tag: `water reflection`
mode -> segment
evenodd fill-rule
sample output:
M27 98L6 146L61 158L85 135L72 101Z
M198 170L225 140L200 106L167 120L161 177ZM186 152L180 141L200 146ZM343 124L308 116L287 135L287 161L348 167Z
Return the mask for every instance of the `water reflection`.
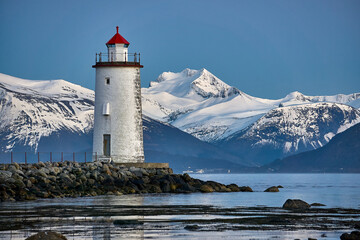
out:
M266 232L262 231L257 232L251 231L231 231L219 232L201 231L197 232L184 230L184 224L176 221L186 219L196 219L225 218L221 216L203 215L199 213L192 215L185 213L179 213L172 215L159 207L177 208L193 204L207 206L211 205L228 208L239 206L246 206L253 207L259 205L265 205L269 207L280 207L289 198L300 198L310 203L315 202L323 203L330 207L360 208L360 188L357 184L360 180L360 175L345 174L341 175L331 174L292 174L247 174L203 175L193 176L205 180L213 180L228 184L233 182L239 185L250 185L256 192L250 193L216 193L204 194L200 193L184 194L159 194L137 195L108 196L56 199L48 199L25 202L8 202L0 203L0 225L2 229L0 233L0 239L22 240L38 231L50 230L62 233L70 240L87 239L141 239L150 238L161 239L208 238L247 239L255 236L260 240L264 236L280 236L280 238L308 238L309 231L286 232L270 231ZM114 220L128 220L130 219L144 222L144 225L113 225ZM278 193L264 193L263 190L272 185L282 185L286 187ZM342 233L332 231L325 233L330 236L338 238ZM322 233L314 232L314 238L319 238Z
M100 219L97 217L92 217L93 223L99 220L103 222L102 226L100 227L94 225L92 228L92 239L95 240L128 239L133 239L140 240L144 239L144 230L142 226L124 225L118 226L114 224L114 220L135 220L143 223L144 217L143 215L135 215L121 216L114 215L110 216L107 216ZM140 195L127 195L125 196L108 196L98 199L93 199L92 205L115 205L113 206L122 205L129 205L140 206L144 204L144 197Z

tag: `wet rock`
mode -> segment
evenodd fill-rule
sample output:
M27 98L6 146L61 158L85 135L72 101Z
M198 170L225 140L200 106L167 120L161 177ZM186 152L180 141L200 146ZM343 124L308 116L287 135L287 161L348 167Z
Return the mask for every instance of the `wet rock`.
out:
M114 194L118 195L123 194L152 193L171 193L211 192L252 191L250 187L239 187L235 184L225 185L212 181L205 182L200 180L191 178L188 174L172 174L172 169L148 169L133 167L126 167L110 163L75 163L67 161L59 163L50 163L50 162L34 164L20 164L18 170L16 165L12 165L0 164L1 169L9 169L12 171L0 170L0 201L21 200L27 200L39 198L90 196L109 194Z
M279 191L278 187L274 186L268 188L263 192L279 192Z
M229 188L232 192L240 192L240 188L235 184L230 184L225 187Z
M161 188L157 185L151 185L145 189L150 193L162 193L162 192Z
M114 220L113 223L115 225L143 225L144 223L138 220Z
M19 164L15 162L14 161L13 166L15 166L15 167L18 171L20 168Z
M164 182L161 184L162 193L163 192L167 193L171 191L170 184L170 182L168 181Z
M214 192L214 189L209 185L202 185L200 189L201 192L207 193Z
M286 209L309 209L310 207L310 205L304 201L299 199L287 199L285 203L283 204L283 208Z
M349 234L350 233L345 233L340 236L340 239L343 240L359 240L360 238L360 232L358 231L354 231L352 232Z
M317 203L313 203L309 206L327 206L325 204Z
M308 238L308 240L318 240L315 238Z
M104 164L103 167L103 169L102 169L104 173L106 173L108 175L112 175L112 174L108 165L106 164Z
M56 232L47 231L43 232L40 232L25 239L28 240L67 240L67 238L61 234Z
M187 225L183 228L186 230L191 231L195 231L200 229L201 228L197 225Z
M240 187L240 192L253 192L252 188L248 186L244 186Z
M41 168L42 167L46 167L46 165L42 162L41 161L36 165Z
M16 179L14 183L15 185L15 186L21 189L26 187L27 186L23 183L24 182L18 179L17 180Z
M46 175L45 171L42 170L44 169L41 169L37 171L37 175L42 177L47 178L47 173Z
M17 171L15 170L18 170L15 165L10 165L7 170L8 171L13 172L13 173Z
M195 192L196 190L195 188L188 183L186 183L182 185L181 188L182 190L189 193L191 192ZM230 192L230 189L229 190Z
M12 177L13 173L9 171L0 170L0 182L6 182L7 180L8 179Z
M354 226L355 229L359 229L360 231L360 223L356 223Z
M193 179L188 175L190 174L185 173L184 175L183 173L183 179L187 182L189 182Z

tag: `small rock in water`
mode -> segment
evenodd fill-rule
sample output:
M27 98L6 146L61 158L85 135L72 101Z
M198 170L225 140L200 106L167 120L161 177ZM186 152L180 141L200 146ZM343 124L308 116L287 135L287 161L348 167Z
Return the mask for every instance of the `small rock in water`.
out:
M197 225L187 225L183 228L186 230L191 231L195 231L201 228Z
M144 223L137 220L114 220L113 224L116 225L143 225Z
M274 186L270 187L263 192L279 192L279 191L278 187Z
M355 229L359 229L360 231L360 223L356 223L354 227Z
M350 233L345 233L340 236L340 239L343 240L359 240L360 238L360 232L358 231L354 231L352 232L349 234Z
M325 204L317 203L313 203L309 206L327 206Z
M287 199L285 203L283 204L283 208L288 209L309 209L310 207L310 205L304 201L299 199Z
M68 239L61 234L56 232L47 231L45 232L40 232L25 239L28 240L66 240Z
M308 240L318 240L315 238L308 238Z
M240 186L240 191L243 192L253 192L252 188L248 186L242 186L241 188Z

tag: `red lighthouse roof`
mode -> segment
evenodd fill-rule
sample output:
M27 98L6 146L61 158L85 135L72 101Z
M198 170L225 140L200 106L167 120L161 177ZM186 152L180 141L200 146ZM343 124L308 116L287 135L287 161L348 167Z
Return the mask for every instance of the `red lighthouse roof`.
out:
M129 45L130 44L125 38L120 35L118 31L119 29L118 25L116 28L117 29L117 33L106 43L106 45L117 44L125 44Z

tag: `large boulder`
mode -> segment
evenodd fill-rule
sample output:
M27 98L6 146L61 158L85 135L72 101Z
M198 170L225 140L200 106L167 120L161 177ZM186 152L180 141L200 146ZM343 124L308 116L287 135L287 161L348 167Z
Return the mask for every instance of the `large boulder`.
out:
M310 207L310 205L304 201L299 199L287 199L285 203L283 204L283 208L286 209L309 209Z
M268 188L263 192L279 192L279 190L277 186L273 186Z
M28 240L67 240L67 238L60 234L60 233L48 231L44 231L46 232L40 232L25 239Z
M358 231L354 231L352 232L349 234L350 233L345 233L340 236L340 239L343 240L359 240L360 238L360 232Z
M9 171L6 171L0 170L0 182L5 182L10 178L12 177L13 173Z
M252 188L248 186L241 186L240 189L241 192L253 192Z
M202 185L200 189L201 192L207 193L214 192L214 189L209 185L205 185L207 184L203 185Z

